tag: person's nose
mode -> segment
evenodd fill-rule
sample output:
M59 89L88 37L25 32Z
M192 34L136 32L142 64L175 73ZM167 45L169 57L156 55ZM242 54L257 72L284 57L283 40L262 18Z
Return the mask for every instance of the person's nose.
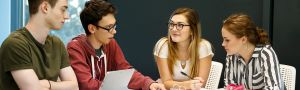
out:
M64 15L64 19L69 19L70 17L69 18L69 13L67 11Z
M178 31L177 27L175 25L171 28L171 31L175 31L173 32Z
M224 47L225 46L225 42L223 40L222 42L222 46Z
M114 28L111 33L114 34L118 33L117 32L116 28L115 30Z

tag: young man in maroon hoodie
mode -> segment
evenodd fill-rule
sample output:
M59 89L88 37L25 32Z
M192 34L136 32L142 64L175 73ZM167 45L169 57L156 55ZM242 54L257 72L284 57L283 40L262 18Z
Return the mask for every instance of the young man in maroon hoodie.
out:
M115 8L112 4L105 1L101 1L91 0L92 1L87 1L83 10L80 15L81 22L85 31L86 35L80 35L76 37L68 44L67 48L71 62L71 65L73 68L77 77L80 90L99 90L103 80L107 71L112 71L117 70L128 69L132 67L126 60L123 54L121 49L115 39L113 38L116 33L116 20L114 16L116 12ZM129 83L128 88L132 89L153 90L165 90L163 84L156 83L149 77L143 76L140 72L135 71ZM94 69L93 66L94 63Z

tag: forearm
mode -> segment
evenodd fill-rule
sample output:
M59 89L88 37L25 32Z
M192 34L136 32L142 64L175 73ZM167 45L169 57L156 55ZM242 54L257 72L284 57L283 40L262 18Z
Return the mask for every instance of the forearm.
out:
M134 74L133 74L128 86L130 89L138 89L149 90L149 88L150 84L154 82L150 77L142 75L140 72L136 71L135 70Z
M78 85L76 81L61 81L57 82L51 81L50 80L51 90L78 90Z
M175 85L179 85L178 82L171 80L167 81L163 81L163 83L167 89L169 89L173 87Z
M47 85L46 80L38 80L38 78L35 73L33 69L24 69L20 70L17 70L11 71L11 73L20 90L49 90L49 88L47 88Z
M18 88L21 90L49 90L49 88L42 87L36 88L28 87L30 88Z
M40 90L51 90L49 88L45 87L41 87Z
M181 88L190 89L190 88L184 80L183 82L177 81L169 80L164 82L163 82L165 86L167 89L173 88L176 87L174 88L179 88L180 87Z

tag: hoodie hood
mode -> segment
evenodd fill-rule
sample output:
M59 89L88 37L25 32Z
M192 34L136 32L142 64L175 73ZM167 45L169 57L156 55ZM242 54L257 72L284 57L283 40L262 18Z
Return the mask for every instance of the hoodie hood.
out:
M80 46L85 48L83 49L87 49L84 51L87 51L87 54L92 55L94 57L96 57L96 53L95 50L88 39L86 35L87 34L81 34L72 39L72 41L74 41L78 42L78 45L82 45Z

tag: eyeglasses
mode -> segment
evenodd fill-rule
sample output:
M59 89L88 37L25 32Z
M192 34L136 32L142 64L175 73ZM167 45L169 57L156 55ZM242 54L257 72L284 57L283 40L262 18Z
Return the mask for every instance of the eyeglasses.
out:
M180 23L176 24L171 22L167 24L169 25L168 26L169 30L173 30L174 26L176 26L176 28L178 31L182 30L184 26L189 26L191 25L187 25Z
M98 28L100 28L108 31L109 32L113 31L111 30L116 30L116 26L118 25L115 24L111 26L110 26L107 28L97 25L93 24L94 25Z

